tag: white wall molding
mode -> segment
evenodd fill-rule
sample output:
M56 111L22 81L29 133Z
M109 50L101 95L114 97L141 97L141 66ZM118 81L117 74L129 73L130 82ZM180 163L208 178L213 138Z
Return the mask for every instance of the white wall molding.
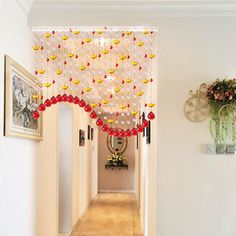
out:
M30 10L32 4L32 0L16 0L16 2L20 8L24 11L25 14L28 14Z
M89 20L92 20L93 24L101 25L108 24L108 26L111 18L123 24L125 23L127 18L132 19L138 18L142 22L148 22L148 19L159 17L182 17L217 16L236 16L236 1L146 1L120 1L110 2L108 0L99 2L91 1L85 2L71 1L35 1L29 15L29 23L31 26L56 24L57 25L68 25L75 24L86 25ZM137 24L141 24L138 21Z

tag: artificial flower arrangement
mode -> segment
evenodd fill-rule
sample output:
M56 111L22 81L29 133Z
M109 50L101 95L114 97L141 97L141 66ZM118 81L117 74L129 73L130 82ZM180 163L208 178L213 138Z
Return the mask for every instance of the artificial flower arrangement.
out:
M122 166L126 165L126 162L127 158L122 156L122 155L115 153L114 153L110 156L109 154L107 157L106 163L107 165L116 166Z
M236 79L228 79L220 80L218 79L208 86L207 91L207 95L212 111L211 109L212 118L210 123L210 127L211 133L214 139L216 144L235 143L236 139L236 127L235 123L236 119Z

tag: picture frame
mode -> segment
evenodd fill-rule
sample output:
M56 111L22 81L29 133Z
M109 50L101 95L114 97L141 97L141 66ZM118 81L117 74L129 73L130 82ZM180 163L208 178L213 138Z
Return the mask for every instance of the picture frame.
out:
M85 146L85 131L80 129L79 132L79 146Z
M91 141L93 141L94 135L94 128L91 128Z
M149 121L149 124L147 128L146 129L146 144L150 144L151 142L151 122L149 119L148 123Z
M142 116L142 121L146 120L145 119L145 113L143 111ZM143 137L147 136L146 135L146 128L144 128L143 131Z
M43 139L42 124L43 122L42 113L39 119L33 119L32 115L35 110L37 110L37 103L36 99L40 98L42 95L42 84L30 73L10 57L6 55L4 57L4 130L4 136L9 136L29 139L39 141Z
M90 140L91 129L90 125L88 125L87 134L87 139Z

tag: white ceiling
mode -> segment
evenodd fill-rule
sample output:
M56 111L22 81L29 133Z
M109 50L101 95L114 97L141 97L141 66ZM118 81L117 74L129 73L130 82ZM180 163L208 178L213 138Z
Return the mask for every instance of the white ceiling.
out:
M158 17L167 17L198 16L236 16L236 0L188 0L146 0L98 0L35 0L30 8L28 21L30 26L51 25L78 25L78 23L81 25L126 25L127 18L135 18L132 25L141 25L149 22L148 19ZM31 1L29 0L18 0L21 1Z

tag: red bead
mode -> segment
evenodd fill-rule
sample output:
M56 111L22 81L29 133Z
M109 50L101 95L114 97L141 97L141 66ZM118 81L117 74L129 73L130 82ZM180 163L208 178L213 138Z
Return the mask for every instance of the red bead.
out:
M139 70L142 70L142 68L143 67L139 66Z
M135 136L139 133L138 132L136 129L137 128L133 128L131 132L132 135Z
M71 103L72 103L74 99L72 95L69 95L68 98L68 102Z
M57 102L56 98L53 96L50 100L51 104L56 104Z
M46 107L50 107L51 105L51 103L49 99L46 99L44 103L44 104Z
M81 91L82 96L84 93L84 91Z
M49 58L47 58L46 61L49 62Z
M126 35L123 33L120 35L123 37Z
M124 82L126 81L122 80L122 84L126 83Z
M118 67L119 65L117 62L115 66Z
M78 57L78 55L75 55L76 60Z
M84 41L82 41L81 44L84 45Z
M97 126L102 126L103 125L103 121L100 119L99 118L96 122Z
M114 96L112 94L108 97L112 98Z
M82 99L81 101L80 99L79 106L81 107L85 107L86 106L86 102Z
M99 103L98 106L101 107L101 103Z
M153 79L151 77L150 82L153 82Z
M98 56L100 59L101 55L101 54L99 54Z
M143 126L142 125L138 125L137 130L139 132L143 132Z
M90 105L86 105L84 109L86 112L91 112L92 110L92 109Z
M134 84L133 89L136 89L136 86Z
M90 66L90 64L91 63L87 62L87 66Z
M107 75L104 75L104 78L107 78Z
M62 102L62 97L59 93L59 96L58 94L56 98L57 102Z
M126 136L129 137L131 136L131 132L128 128L126 131Z
M37 73L39 72L35 71L35 75L39 74Z
M128 59L131 57L128 55L127 58Z
M117 137L121 134L120 133L118 129L117 128L114 132L114 136Z
M58 48L61 48L61 45L59 43Z
M110 49L113 49L113 46L111 44Z
M93 78L92 83L95 83L95 79L94 80Z
M107 132L109 135L113 135L114 131L113 128L109 128Z
M143 119L142 126L146 128L147 127L149 126L149 122L145 119L144 121Z
M43 112L44 110L45 112L46 108L44 104L40 104L38 108L38 110Z
M93 110L90 114L90 116L92 119L96 119L97 117L97 113L94 111Z
M125 137L126 136L126 132L123 130L121 131L120 132L120 137Z
M40 115L38 111L34 111L32 115L33 118L35 119L39 119Z
M75 104L79 104L80 100L76 95L73 100L74 105Z
M151 111L150 113L149 111L148 118L150 120L156 119L155 118L155 114Z
M102 129L105 133L108 129L108 127L105 123L102 127Z
M136 37L133 37L133 41L136 41Z
M68 62L64 61L64 65L68 64L66 63Z
M65 93L62 97L62 101L65 102L69 101L68 100L68 97Z
M71 82L73 80L70 76L69 81Z
M146 53L144 57L147 58L148 55Z
M117 112L115 112L115 115L118 116L120 114Z

